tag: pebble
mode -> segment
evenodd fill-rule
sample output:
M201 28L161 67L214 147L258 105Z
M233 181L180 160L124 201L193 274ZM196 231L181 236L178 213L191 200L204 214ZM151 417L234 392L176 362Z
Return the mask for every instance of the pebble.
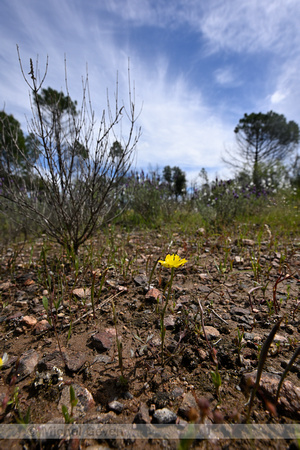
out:
M120 402L115 400L108 403L108 406L109 410L110 410L118 414L119 414L123 411L124 407L124 405Z
M92 336L91 341L92 345L99 351L103 352L109 350L112 346L112 336L110 333L104 332L98 332Z
M175 325L175 316L170 315L170 316L165 317L164 320L164 325L166 329L173 329Z
M22 320L21 318L21 323L30 328L34 327L37 323L37 319L35 317L31 316L23 316Z
M23 354L20 359L19 362L17 369L17 379L18 383L20 381L34 372L35 368L38 363L39 358L39 354L33 349L30 349Z
M98 363L102 363L106 364L110 362L111 362L111 357L107 355L96 355L94 359L92 364Z
M250 239L242 239L242 244L246 246L251 246L252 248L255 244L255 241Z
M205 330L208 340L211 340L219 337L220 336L220 332L214 327L210 326L205 326Z
M142 424L148 424L150 423L150 419L149 410L146 404L142 402L139 407L139 410L135 417L133 422L135 423Z
M235 256L234 259L233 264L236 265L243 265L244 261L244 259L243 258L239 256Z
M65 351L64 354L66 365L68 369L72 372L76 372L81 369L81 368L86 361L86 354L81 352L73 352Z
M52 328L48 321L46 319L42 319L44 320L39 321L35 326L33 331L35 335L38 335Z
M183 396L184 392L184 389L180 387L177 387L173 389L171 394L173 398L177 398Z
M279 334L276 334L273 340L274 343L282 343L280 344L288 343L288 339L284 336Z
M155 302L157 302L157 298L161 304L162 300L162 295L161 291L155 288L153 288L149 290L145 296L145 299L148 300Z
M63 367L65 363L63 359L59 350L56 350L52 352L45 355L39 362L37 367L39 372L44 372L51 371L55 365L56 368L57 367Z
M73 295L79 298L80 299L86 299L86 298L91 296L91 290L88 288L77 288L72 291Z
M154 412L153 417L153 421L154 423L163 424L168 424L175 423L177 418L177 415L172 411L167 408L162 408L164 409L159 409Z
M72 384L75 394L76 398L78 399L78 403L73 409L73 414L75 417L84 416L86 412L93 408L95 406L95 402L92 395L89 390L77 384ZM68 409L69 414L71 413L70 398L70 386L64 386L62 391L60 400L57 408L60 412L62 410L62 406L65 405Z
M239 307L233 307L230 309L230 313L235 315L242 316L248 316L250 314L250 310L248 309L243 308Z
M197 403L194 396L190 393L186 393L183 398L183 400L178 410L178 414L182 416L183 418L188 419L189 419L189 415L191 408L193 408L197 409Z
M146 287L148 284L148 278L144 275L138 275L134 277L134 282L139 286Z
M279 413L287 416L294 420L300 420L300 388L296 386L290 381L286 379L283 383L281 389L277 405L277 409ZM259 389L271 403L275 404L275 402L278 384L280 380L280 376L267 372L263 372L260 381ZM257 370L249 373L243 373L240 386L244 392L249 393L249 387L254 386L257 374Z

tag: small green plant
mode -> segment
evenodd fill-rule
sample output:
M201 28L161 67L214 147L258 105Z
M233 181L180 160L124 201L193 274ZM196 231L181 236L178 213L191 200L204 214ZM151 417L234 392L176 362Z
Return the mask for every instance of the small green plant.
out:
M74 421L73 412L74 414L74 409L76 406L78 402L74 389L72 385L70 385L70 402L71 410L69 414L68 409L66 405L62 405L62 413L66 424L72 424Z
M31 267L33 259L34 247L32 243L30 254L28 265L29 269Z
M244 334L244 330L240 331L239 327L238 329L237 327L237 336L235 340L236 341L238 356L239 362L242 363L241 358L241 351L245 344L244 344L243 340Z
M49 324L52 326L52 322L51 315L49 311L49 302L47 297L45 296L42 297L42 302L45 310L47 314L47 319Z
M259 282L260 274L262 269L260 264L259 261L259 257L255 257L255 255L254 254L251 258L251 265L254 276L254 279L258 282Z
M221 399L220 394L220 388L222 383L221 376L218 370L218 366L217 365L215 371L211 371L210 374L211 372L212 381L216 390L216 394L219 400Z
M120 381L121 385L126 386L128 383L128 381L124 375L123 356L123 350L122 341L119 339L117 327L117 317L116 312L115 305L112 298L111 302L112 302L113 317L116 334L116 339L118 355L118 361L121 374L119 381Z
M93 312L93 318L96 319L95 308L94 298L95 284L96 277L96 273L95 271L92 278L91 295L91 300Z
M226 268L226 263L223 264L220 260L219 264L218 265L216 261L215 260L215 265L220 275L224 275L225 274L227 269Z
M266 298L266 302L268 307L268 312L270 316L274 314L274 304L273 300L268 301Z
M153 265L149 276L149 280L148 283L149 287L150 287L153 276L157 265L159 261L159 258L157 258ZM149 257L146 264L146 272L147 272Z
M287 302L290 298L290 294L291 286L289 283L287 286L287 295L286 300Z

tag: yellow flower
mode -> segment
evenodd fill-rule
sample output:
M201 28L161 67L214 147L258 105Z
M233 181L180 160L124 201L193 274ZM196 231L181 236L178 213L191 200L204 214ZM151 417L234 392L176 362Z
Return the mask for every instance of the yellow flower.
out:
M177 268L185 264L187 261L186 259L182 259L178 256L180 255L171 254L173 255L168 254L165 259L164 261L160 260L158 262L163 266L167 268Z
M7 352L6 354L5 352L2 358L0 356L0 369L1 369L3 365L7 362L8 358Z

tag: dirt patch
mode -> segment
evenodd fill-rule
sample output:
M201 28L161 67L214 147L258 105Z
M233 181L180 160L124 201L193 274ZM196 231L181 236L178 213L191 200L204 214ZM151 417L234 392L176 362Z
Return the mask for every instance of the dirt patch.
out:
M0 286L2 310L0 316L1 337L0 341L1 357L6 351L8 358L1 370L0 398L2 403L1 424L9 424L25 418L30 407L30 424L64 423L61 399L69 399L65 389L73 385L78 402L71 412L71 402L65 403L76 424L132 424L136 422L147 424L164 423L184 425L188 422L238 424L244 422L248 411L247 401L252 389L242 383L244 375L257 369L260 352L272 328L280 316L284 318L271 346L263 371L279 378L298 345L300 328L299 293L300 245L295 239L277 241L266 234L266 240L257 240L255 234L244 238L210 237L200 232L188 237L177 233L168 235L151 232L119 233L100 236L85 252L73 267L60 248L50 245L46 252L42 239L31 247L5 249L2 256ZM298 423L297 397L293 408L281 410L275 406L275 399L259 389L250 418L251 424L281 424ZM86 439L79 441L26 441L27 448L50 448L54 446L81 448L102 444L108 447L140 448L142 442L137 439ZM166 288L171 271L155 264L158 258L164 258L167 253L176 253L189 262L175 271L172 292L165 318L164 364L162 364L161 331L161 313L167 293ZM211 445L215 448L251 448L252 442L245 440L213 440L195 441L195 449ZM143 448L178 448L178 440L150 438L143 441ZM300 369L296 361L287 378L295 392L300 388ZM285 440L257 441L254 446L261 448L287 448L290 444ZM23 448L24 441L2 441L7 448ZM220 374L221 384L218 391L211 372ZM202 324L199 300L203 310ZM203 398L207 403L207 409L203 405Z

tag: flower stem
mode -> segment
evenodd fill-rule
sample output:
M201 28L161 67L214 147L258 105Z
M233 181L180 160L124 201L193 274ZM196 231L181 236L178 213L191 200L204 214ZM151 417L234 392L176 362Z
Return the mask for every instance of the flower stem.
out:
M171 276L169 284L168 292L164 307L161 314L161 355L162 365L164 365L164 349L165 331L164 320L167 307L169 300L171 296L172 285L175 271L175 269L176 268L172 267L171 272Z

